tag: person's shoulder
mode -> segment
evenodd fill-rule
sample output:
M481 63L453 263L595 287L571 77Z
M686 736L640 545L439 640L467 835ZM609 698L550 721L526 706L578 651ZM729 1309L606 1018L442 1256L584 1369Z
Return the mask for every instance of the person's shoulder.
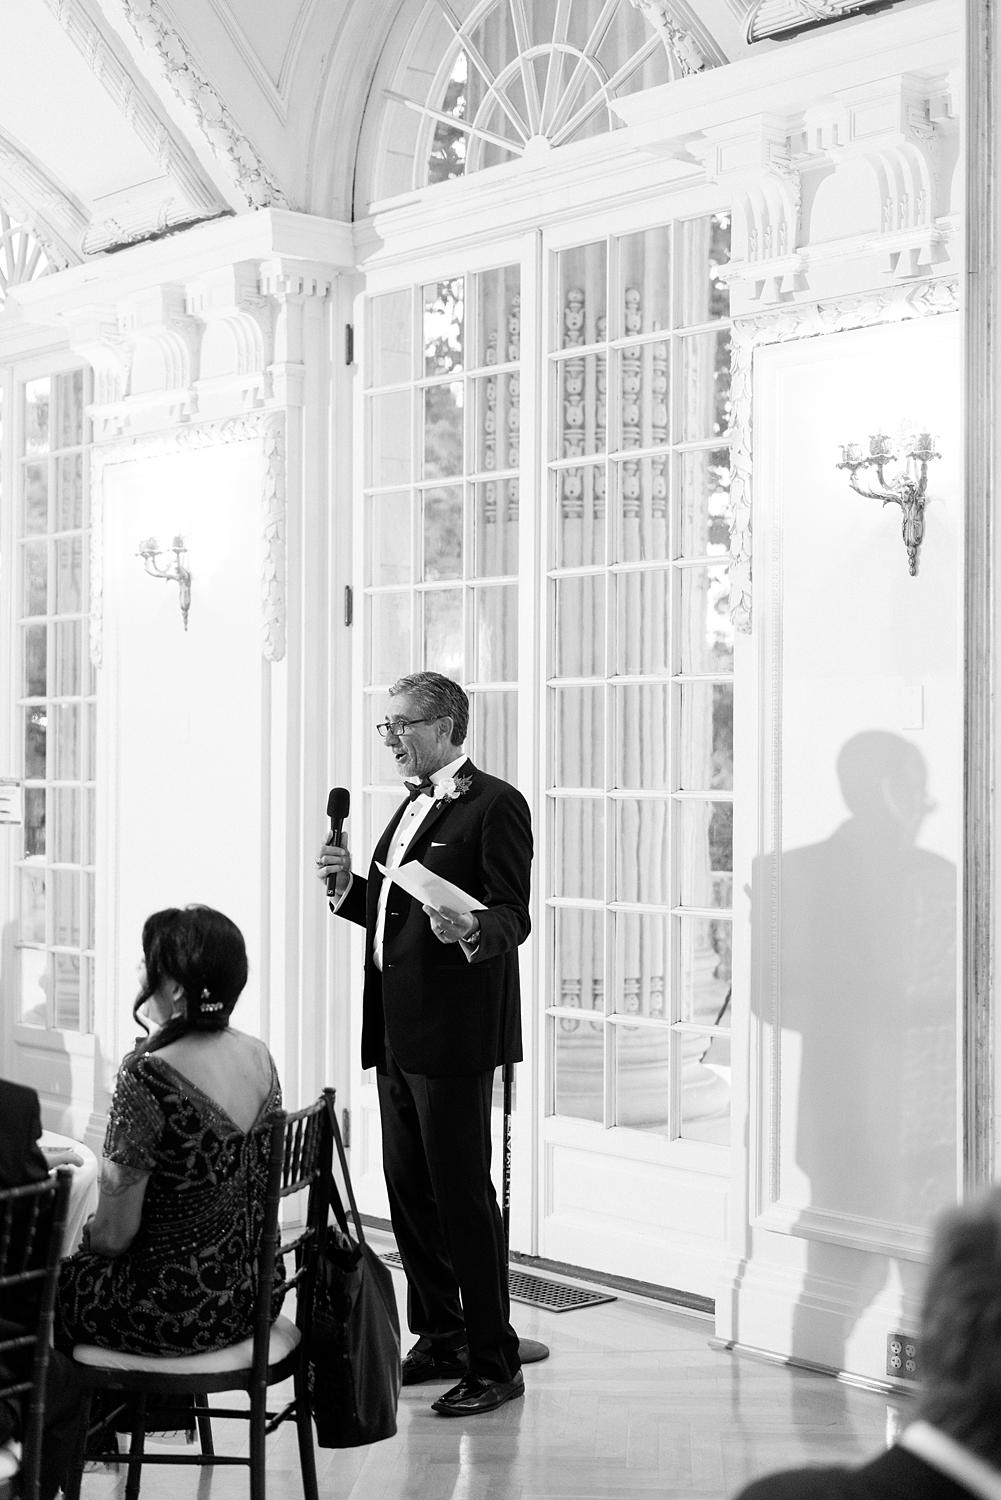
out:
M17 1119L29 1120L40 1113L39 1097L36 1090L28 1086L6 1079L0 1078L0 1119L9 1120Z
M810 1466L778 1472L753 1481L734 1496L734 1500L860 1500L870 1493L865 1487L859 1488L857 1481L858 1472L839 1466Z
M520 804L524 803L527 807L527 802L520 790L507 780L483 770L468 761L459 774L468 776L472 782L471 790L495 798L508 798Z

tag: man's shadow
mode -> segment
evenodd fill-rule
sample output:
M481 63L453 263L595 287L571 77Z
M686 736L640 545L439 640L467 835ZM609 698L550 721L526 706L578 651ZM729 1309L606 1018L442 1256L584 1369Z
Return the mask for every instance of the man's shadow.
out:
M811 1359L811 1308L834 1280L853 1284L853 1303L844 1322L844 1341L895 1267L908 1303L919 1287L923 1267L909 1255L851 1254L823 1237L823 1222L893 1243L895 1234L926 1230L933 1215L956 1198L956 867L949 859L916 844L929 811L925 760L913 744L893 733L871 729L849 738L837 758L837 774L849 817L824 841L783 853L778 861L779 975L777 1024L782 1030L783 1109L796 1108L791 1137L782 1129L780 1197L807 1202L799 1225L809 1245L802 1300L795 1313L793 1355ZM771 882L756 882L757 932L766 931L774 915L760 909ZM786 1090L798 1060L799 1080L795 1101Z

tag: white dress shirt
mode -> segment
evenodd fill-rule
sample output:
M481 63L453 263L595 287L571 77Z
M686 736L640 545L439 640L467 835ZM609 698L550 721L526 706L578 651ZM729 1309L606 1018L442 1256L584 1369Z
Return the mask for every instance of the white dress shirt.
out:
M403 863L408 848L425 818L434 805L434 797L425 792L413 798L401 817L386 855L385 866L388 870ZM386 909L392 882L384 878L380 889L373 943L373 958L377 969L381 972L383 963L383 941ZM469 758L464 754L432 773L430 779L435 784L453 778ZM351 888L350 881L343 893L331 903L331 910L336 912ZM476 946L462 943L467 958L471 958Z

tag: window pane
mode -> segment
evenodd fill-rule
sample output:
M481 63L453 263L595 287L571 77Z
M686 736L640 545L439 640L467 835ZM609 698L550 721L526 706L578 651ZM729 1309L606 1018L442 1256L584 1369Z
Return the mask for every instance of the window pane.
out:
M689 450L680 456L681 502L680 550L683 557L728 556L730 548L730 455L728 449Z
M429 591L422 596L424 626L422 663L425 668L457 680L464 676L463 594L461 589Z
M603 577L586 576L561 579L556 584L557 638L555 644L555 675L562 677L588 677L604 674L604 606L605 582Z
M83 459L81 453L59 458L56 462L56 518L55 525L57 530L79 530L83 525Z
M23 613L28 616L45 614L47 607L47 577L48 547L45 542L31 542L24 545L22 549L23 563Z
M24 530L26 534L36 534L46 531L48 527L48 464L29 464L24 467L24 494L25 516Z
M372 596L369 605L369 638L370 656L368 678L370 683L390 685L409 667L412 658L410 600L408 593L394 592Z
M722 437L729 431L731 413L730 394L730 334L727 328L715 332L692 335L679 340L677 347L679 364L676 376L679 393L679 440L687 442Z
M412 352L413 334L411 315L411 291L407 289L372 298L370 305L371 346L369 353L369 385L379 386L402 383L414 373Z
M56 564L56 595L55 608L57 613L76 613L82 609L83 593L83 541L81 536L57 540L55 544Z
M556 504L555 555L557 565L565 568L603 564L606 557L605 526L606 500L606 483L605 466L601 465L565 468L554 473L551 482L555 487Z
M728 283L720 276L720 270L728 264L730 256L730 218L728 214L717 214L680 222L676 227L678 284L676 324L692 325L730 316Z
M667 1019L667 1002L670 968L669 917L617 911L615 915L615 964L612 1003L612 1010L619 1014Z
M618 765L615 783L618 787L658 791L671 789L671 688L669 684L623 686L615 689L616 717L615 742Z
M81 703L65 703L50 706L49 713L52 722L53 778L59 780L72 780L81 779L85 773L83 754L82 727L84 722L85 708Z
M701 1023L712 1026L730 1026L730 1003L732 960L732 925L729 919L679 918L680 938L680 978L678 1004L678 1018L683 1021Z
M495 692L476 692L471 699L470 744L472 757L477 764L488 765L495 774L513 782L517 774L517 698L513 692Z
M520 407L519 402L520 378L518 374L496 373L473 381L471 387L473 447L472 469L486 472L517 469L520 457Z
M424 373L429 376L460 372L464 366L464 279L460 277L426 285L422 290L423 313Z
M463 472L463 412L464 388L460 382L428 387L424 392L423 407L423 460L422 473L424 478L447 477L460 477Z
M623 902L657 905L671 905L671 869L669 839L670 816L668 801L634 798L615 799L615 886L613 899Z
M559 320L556 347L596 342L605 338L607 315L607 250L605 241L576 247L559 252L557 259L558 312Z
M558 787L603 789L605 785L604 760L605 721L604 714L604 686L553 688L552 731L555 752L554 780Z
M616 671L626 675L662 675L672 672L672 635L670 613L670 580L666 569L619 574L618 581L618 613Z
M519 528L519 482L515 477L478 483L473 486L474 506L474 542L476 575L480 578L514 574L518 568Z
M607 415L607 357L603 354L590 353L558 360L553 367L556 386L554 407L557 425L556 456L566 458L582 457L605 453L608 446Z
M20 1020L22 1024L44 1028L48 1023L47 996L53 992L48 954L42 949L20 948L21 987Z
M679 785L682 790L733 790L733 682L718 683L682 683L681 693L680 770Z
M665 1028L618 1026L613 1028L615 1051L615 1123L620 1126L663 1134L670 1132L671 1033Z
M557 1116L603 1122L603 1028L601 1023L558 1016L552 1018L554 1045L553 1071L554 1111Z
M81 445L84 440L83 370L78 370L58 376L54 381L56 406L53 439L53 447L62 448Z
M670 327L669 299L671 279L671 226L659 226L636 234L624 236L618 241L618 295L616 299L620 321L614 331L615 336Z
M604 898L604 805L597 799L559 798L556 805L556 839L554 855L554 894L559 897L600 900Z
M46 768L47 716L45 708L41 706L32 706L24 711L24 777L29 780L39 780L45 778Z
M78 695L87 691L86 672L83 651L84 630L82 621L63 621L53 625L54 649L54 694L61 697Z
M52 957L54 981L54 1023L57 1028L76 1030L81 1029L81 960L77 954L55 953Z
M476 346L472 362L478 366L514 362L520 358L521 329L520 266L509 265L473 275L470 279L472 300L476 309Z
M686 799L677 806L679 830L680 905L692 907L729 909L732 905L732 840L733 808L731 802L714 802L698 799Z
M626 562L666 560L669 553L668 502L669 458L665 455L651 458L618 460L612 467L612 490L617 510L617 560Z
M407 583L411 575L411 499L409 491L397 491L370 497L368 501L368 517L367 534L369 557L368 582L376 586Z
M53 908L53 937L56 944L74 947L80 946L80 880L77 872L52 869L49 874Z
M45 697L47 681L46 648L47 632L45 624L33 624L24 628L24 675L25 695L29 697Z
M554 950L555 970L552 1003L558 1007L580 1009L604 1014L604 915L601 911L555 908L554 913Z
M518 586L512 586L477 588L475 595L475 635L474 674L477 680L484 682L514 681L517 677L518 631Z
M46 377L25 383L24 391L25 403L24 444L25 452L30 453L44 452L49 447L50 407L50 379Z
M408 391L374 396L369 400L368 482L372 487L397 486L409 482L411 475L411 397Z
M46 875L43 870L29 869L22 869L20 873L20 933L22 941L28 943L44 943L46 939L45 927L46 923Z
M686 568L681 571L681 671L685 673L732 672L734 631L729 613L730 595L729 569L724 566L710 566L706 568Z
M659 447L667 443L669 436L668 378L669 350L666 342L657 342L628 346L616 355L614 389L621 426L616 446L623 449Z
M26 788L24 792L24 852L26 857L44 857L46 846L46 795L43 788Z
M50 806L52 813L52 830L50 844L50 858L57 863L80 863L82 855L81 840L80 793L70 788L55 788L50 793Z
M463 576L463 510L461 485L425 490L422 497L422 527L424 562L424 577L429 580L459 578Z

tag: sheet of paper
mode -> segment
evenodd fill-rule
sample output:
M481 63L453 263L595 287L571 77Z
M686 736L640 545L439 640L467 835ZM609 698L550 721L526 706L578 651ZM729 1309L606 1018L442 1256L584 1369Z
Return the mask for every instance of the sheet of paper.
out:
M452 911L464 913L485 909L483 903L473 898L459 887L428 870L419 861L413 860L392 868L388 868L376 862L378 868L385 878L395 882L410 895L422 903L440 910L445 907Z

